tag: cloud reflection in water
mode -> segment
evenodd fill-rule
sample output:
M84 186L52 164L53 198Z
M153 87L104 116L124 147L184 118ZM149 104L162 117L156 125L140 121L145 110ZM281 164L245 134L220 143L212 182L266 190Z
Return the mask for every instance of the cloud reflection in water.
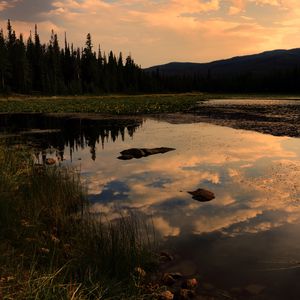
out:
M89 150L83 149L73 154L74 165L79 165L89 189L94 204L93 211L102 212L111 217L116 217L116 205L124 211L137 210L148 216L152 216L156 227L165 237L191 233L199 235L217 231L230 236L269 230L287 223L299 222L300 212L298 203L300 192L299 180L300 170L300 140L286 137L277 137L246 131L242 131L206 124L184 124L174 125L148 119L132 138L107 144L104 150L98 150L96 161L91 161ZM120 161L116 159L120 151L134 147L175 147L177 151L129 161ZM191 198L186 192L200 187L208 189L215 193L216 199L208 203L199 203ZM79 156L82 160L78 162L75 158Z

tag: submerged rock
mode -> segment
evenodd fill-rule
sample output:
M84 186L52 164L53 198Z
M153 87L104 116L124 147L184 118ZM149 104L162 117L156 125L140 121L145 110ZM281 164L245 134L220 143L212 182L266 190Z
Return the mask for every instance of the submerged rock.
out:
M175 149L173 148L162 147L158 148L154 148L152 149L144 148L133 148L125 150L121 152L121 156L118 157L118 159L125 160L129 160L134 158L138 159L139 158L145 157L156 154L162 154L170 151L174 151Z
M207 202L213 200L215 197L214 193L210 191L203 189L199 188L201 189L194 190L196 191L189 192L187 193L191 194L193 199L202 202Z

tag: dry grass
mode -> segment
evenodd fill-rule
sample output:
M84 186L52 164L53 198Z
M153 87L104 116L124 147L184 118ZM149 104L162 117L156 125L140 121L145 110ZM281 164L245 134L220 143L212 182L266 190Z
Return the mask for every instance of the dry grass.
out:
M140 279L135 273L135 268L140 267L148 271L155 265L153 236L152 229L137 216L121 217L115 222L101 222L96 216L89 213L87 209L89 204L86 197L86 192L77 173L64 168L54 167L35 166L29 152L21 148L6 149L2 146L0 152L0 299L143 299L143 292L139 283Z

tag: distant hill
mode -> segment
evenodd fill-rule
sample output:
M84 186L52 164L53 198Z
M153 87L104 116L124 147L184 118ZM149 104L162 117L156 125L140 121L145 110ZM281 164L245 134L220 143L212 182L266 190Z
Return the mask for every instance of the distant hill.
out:
M162 65L155 66L145 69L146 72L150 72L158 70L161 74L168 75L191 75L196 74L204 76L210 74L218 77L222 77L228 75L235 75L249 73L253 75L263 75L285 70L290 70L296 67L300 67L300 48L288 50L278 50L268 51L258 54L234 57L229 59L219 60L207 63L174 62Z

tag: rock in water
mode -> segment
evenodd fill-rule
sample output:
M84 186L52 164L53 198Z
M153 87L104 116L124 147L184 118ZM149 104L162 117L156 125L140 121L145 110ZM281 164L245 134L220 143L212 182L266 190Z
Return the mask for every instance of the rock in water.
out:
M192 195L194 200L196 200L202 202L207 202L213 200L215 197L214 193L213 193L210 191L203 189L199 188L201 189L194 190L196 191L188 192L188 193Z
M121 155L123 156L119 156L118 159L123 160L130 160L134 158L132 155Z
M121 152L120 151L121 155L117 158L123 160L128 160L134 158L138 159L139 158L145 157L156 154L170 152L168 151L172 151L176 150L173 148L162 147L158 148L154 148L152 149L144 148L133 148L125 150Z
M146 153L142 150L144 149L134 148L130 148L132 149L123 150L125 151L120 152L122 156L126 156L128 157L130 156L134 158L140 158L144 156L145 156Z

